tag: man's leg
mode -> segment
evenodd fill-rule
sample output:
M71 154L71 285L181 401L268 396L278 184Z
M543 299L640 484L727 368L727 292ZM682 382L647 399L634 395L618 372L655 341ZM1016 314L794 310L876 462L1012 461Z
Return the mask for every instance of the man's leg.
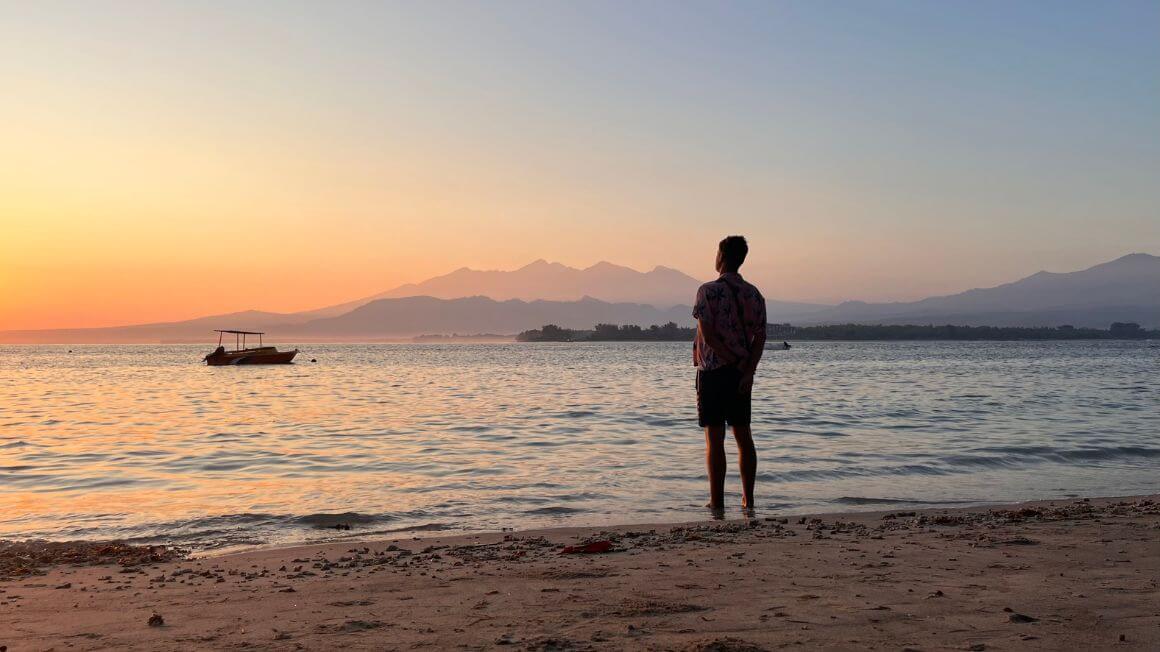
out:
M739 467L742 480L743 492L743 507L752 509L754 505L754 491L757 462L757 456L750 425L734 425L733 432L738 447L739 461Z
M724 449L725 425L705 426L706 448L706 461L710 485L710 498L709 508L714 509L724 509L724 486L726 471L726 458Z

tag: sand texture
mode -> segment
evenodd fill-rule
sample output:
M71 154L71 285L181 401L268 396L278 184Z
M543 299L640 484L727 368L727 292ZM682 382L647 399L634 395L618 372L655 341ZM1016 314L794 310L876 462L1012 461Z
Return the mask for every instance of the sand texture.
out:
M10 651L121 648L148 650L241 649L328 649L671 650L882 649L893 650L1160 649L1160 501L1153 497L1034 503L1005 507L789 517L762 514L759 518L677 525L548 530L519 533L330 544L169 561L159 550L134 555L115 548L89 559L55 550L38 562L13 545L0 546L0 573L0 644ZM607 552L583 552L585 543L610 541ZM580 552L561 554L566 545Z

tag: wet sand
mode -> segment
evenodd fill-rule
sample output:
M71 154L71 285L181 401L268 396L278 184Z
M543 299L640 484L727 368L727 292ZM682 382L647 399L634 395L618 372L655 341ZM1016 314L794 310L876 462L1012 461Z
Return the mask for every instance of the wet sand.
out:
M746 650L801 648L920 650L1097 649L1160 649L1160 503L1156 496L1033 503L991 508L759 518L663 526L567 529L268 549L216 557L165 561L158 551L93 558L99 565L73 565L85 558L59 554L0 567L0 644L10 651L119 648L158 650L223 649L293 649ZM610 541L608 552L562 554L563 547Z

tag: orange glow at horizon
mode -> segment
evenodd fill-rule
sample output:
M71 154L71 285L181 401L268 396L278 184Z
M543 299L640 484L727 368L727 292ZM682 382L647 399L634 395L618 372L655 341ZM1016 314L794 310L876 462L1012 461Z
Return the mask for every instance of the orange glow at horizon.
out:
M178 320L245 310L296 312L350 301L464 267L511 270L541 258L582 268L603 260L644 270L663 264L699 278L711 278L715 242L730 232L749 236L753 253L743 271L771 299L813 302L910 300L1007 282L1040 270L1073 271L1135 251L1160 252L1155 150L1142 145L1156 130L1155 99L1133 71L1156 57L1150 17L1125 19L1122 30L1090 28L1102 8L1070 7L1071 27L1054 33L1028 18L1037 39L1002 39L1008 19L990 9L965 22L943 7L899 7L868 13L851 6L709 5L624 12L595 6L512 4L293 5L254 3L224 6L206 2L58 6L32 2L0 8L0 68L8 100L0 105L0 330L112 326ZM1101 33L1117 35L1115 47L1076 46ZM977 55L995 57L980 75Z

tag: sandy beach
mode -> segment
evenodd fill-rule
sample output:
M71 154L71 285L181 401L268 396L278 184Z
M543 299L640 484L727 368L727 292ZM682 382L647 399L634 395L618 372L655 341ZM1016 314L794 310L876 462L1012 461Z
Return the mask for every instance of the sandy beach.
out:
M590 650L615 649L696 650L756 650L788 647L854 649L1156 649L1160 644L1160 504L1154 496L1031 503L989 508L757 518L662 526L568 529L319 545L165 561L159 551L105 550L107 563L96 565L55 564L35 571L13 565L13 546L7 548L6 579L0 583L0 645L11 651L59 649L453 649Z

